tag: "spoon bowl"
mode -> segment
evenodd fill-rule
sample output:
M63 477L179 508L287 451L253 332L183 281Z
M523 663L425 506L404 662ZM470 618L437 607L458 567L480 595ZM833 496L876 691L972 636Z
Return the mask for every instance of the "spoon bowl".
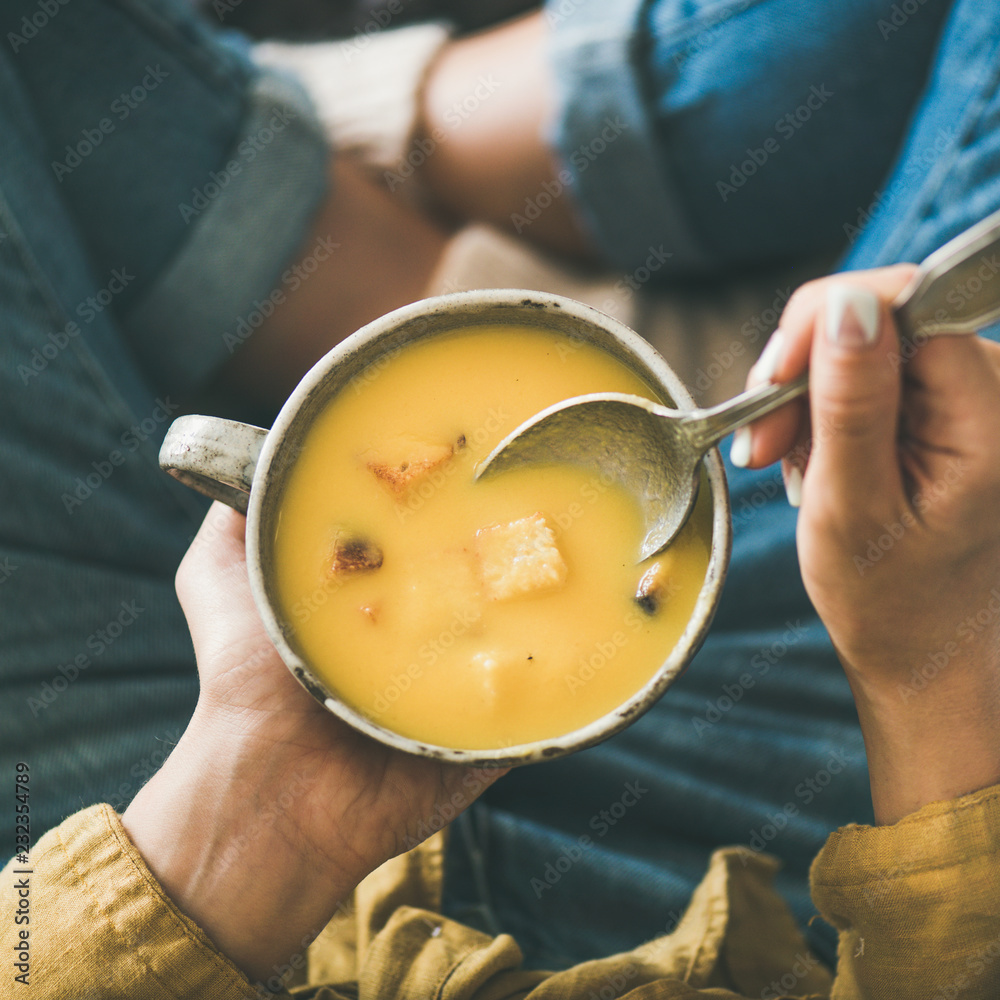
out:
M678 411L641 397L616 393L597 393L570 398L539 412L506 437L478 467L476 479L492 476L526 464L568 463L592 468L624 487L639 503L644 531L637 562L641 562L666 548L687 521L698 493L701 461L707 451L733 431L774 410L808 390L808 374L786 383L765 383L713 408ZM968 281L1000 248L1000 211L957 236L923 261L891 307L902 341L915 345L930 337L949 334L970 334L1000 316L1000 286L977 281L978 294L957 296L958 308L949 299L949 292Z

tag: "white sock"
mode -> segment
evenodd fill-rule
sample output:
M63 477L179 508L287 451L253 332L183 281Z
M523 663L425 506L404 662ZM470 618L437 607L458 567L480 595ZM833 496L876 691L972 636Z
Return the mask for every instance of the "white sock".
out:
M313 101L330 143L336 150L351 154L375 172L395 168L408 152L418 118L418 103L426 72L450 36L449 27L437 22L384 31L344 40L304 44L265 42L254 46L254 57L259 64L291 73L302 82Z

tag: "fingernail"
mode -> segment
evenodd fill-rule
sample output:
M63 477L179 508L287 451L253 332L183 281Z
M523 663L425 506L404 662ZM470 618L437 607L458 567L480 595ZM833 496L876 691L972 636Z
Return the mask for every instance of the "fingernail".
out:
M802 472L798 467L793 465L786 470L783 466L782 472L787 499L790 506L797 508L801 506L803 477Z
M877 338L879 319L879 301L876 295L868 289L844 283L833 283L827 292L826 311L826 335L830 343L846 348L857 349L871 346Z
M730 459L733 465L740 468L746 467L750 461L752 446L751 430L747 427L741 427L735 432L730 452Z
M783 331L778 329L771 336L752 370L755 377L763 381L770 381L773 377L781 357L784 341Z

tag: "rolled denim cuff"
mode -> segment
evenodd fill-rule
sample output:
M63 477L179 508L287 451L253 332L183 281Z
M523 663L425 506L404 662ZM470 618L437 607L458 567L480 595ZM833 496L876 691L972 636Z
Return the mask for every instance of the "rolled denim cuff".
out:
M668 183L668 172L660 155L648 101L643 97L642 69L644 0L549 0L544 13L550 28L550 59L556 82L556 115L546 138L561 160L558 191L565 185L575 198L582 224L602 256L611 264L631 270L643 263L666 240L672 253L689 268L707 263L707 257ZM544 196L553 192L540 191L536 197L536 209L544 210ZM524 219L530 222L528 200Z
M191 233L142 300L124 318L124 324L143 351L146 368L179 395L200 386L266 318L288 294L283 288L282 273L300 249L327 187L329 150L313 108L302 86L283 73L263 69L250 80L242 126L226 160L204 176L176 208Z

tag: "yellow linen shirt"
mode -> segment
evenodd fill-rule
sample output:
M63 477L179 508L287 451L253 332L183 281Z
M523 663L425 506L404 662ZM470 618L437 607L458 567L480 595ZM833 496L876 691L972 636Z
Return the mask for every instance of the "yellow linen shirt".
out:
M848 826L832 834L811 867L812 894L818 909L840 932L838 975L834 981L811 953L787 908L770 884L778 862L738 847L718 850L676 931L627 952L554 973L521 970L521 952L510 936L490 938L439 915L443 842L441 835L376 870L361 886L314 943L287 963L288 979L303 983L284 990L276 977L277 996L314 1000L570 1000L827 997L837 1000L996 1000L1000 997L1000 785L948 802L934 803L890 827ZM246 1000L272 996L264 984L252 984L167 897L129 840L115 811L103 804L78 813L44 836L31 851L27 868L12 861L0 877L3 920L0 996L52 1000L126 998L133 1000ZM14 923L14 914L26 897L29 922ZM19 957L29 969L26 980L15 981ZM595 893L595 919L599 919L599 891Z

